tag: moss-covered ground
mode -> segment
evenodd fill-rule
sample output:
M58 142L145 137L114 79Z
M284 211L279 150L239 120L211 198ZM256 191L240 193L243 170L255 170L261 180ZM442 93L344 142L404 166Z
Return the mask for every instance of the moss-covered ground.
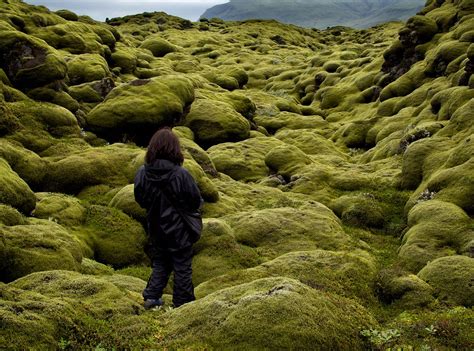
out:
M194 23L162 13L147 13L99 22L64 10L55 12L15 0L4 0L0 10L0 349L119 350L123 349L374 350L474 350L474 6L471 0L428 0L423 10L405 23L388 23L362 30L339 27L324 30L306 29L273 21L226 22L214 19ZM140 295L151 269L142 249L146 241L144 211L134 202L132 182L137 169L143 164L146 144L153 131L162 126L171 126L180 138L186 160L184 165L196 180L205 200L203 237L194 247L193 275L197 300L177 309L171 309L172 280L164 293L165 308L145 313Z

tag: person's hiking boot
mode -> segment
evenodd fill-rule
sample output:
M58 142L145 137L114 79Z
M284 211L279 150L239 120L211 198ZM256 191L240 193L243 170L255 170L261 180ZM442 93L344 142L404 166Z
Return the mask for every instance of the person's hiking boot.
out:
M163 302L161 298L157 299L146 299L144 302L144 307L146 310L157 309L163 306Z

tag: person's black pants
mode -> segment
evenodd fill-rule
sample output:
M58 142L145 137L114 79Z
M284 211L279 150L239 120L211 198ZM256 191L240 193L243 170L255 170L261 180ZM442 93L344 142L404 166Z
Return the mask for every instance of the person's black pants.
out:
M167 284L172 271L174 271L173 302L174 306L178 307L188 302L195 300L193 283L192 282L192 259L193 255L192 246L191 247L172 252L165 249L157 248L153 248L153 253L150 258L152 261L152 272L147 285L143 293L144 299L156 299L161 298L163 291Z

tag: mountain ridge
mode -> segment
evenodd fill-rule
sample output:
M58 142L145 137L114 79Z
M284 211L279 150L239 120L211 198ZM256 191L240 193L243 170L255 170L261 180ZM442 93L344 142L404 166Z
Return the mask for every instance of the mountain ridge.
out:
M214 6L204 12L201 18L220 18L224 20L269 19L276 19L282 22L306 27L323 28L341 25L360 29L395 20L405 20L419 11L423 6L424 0L404 0L400 1L392 0L349 0L336 1L314 0L287 1L259 0L250 2L246 0L232 0L227 3Z

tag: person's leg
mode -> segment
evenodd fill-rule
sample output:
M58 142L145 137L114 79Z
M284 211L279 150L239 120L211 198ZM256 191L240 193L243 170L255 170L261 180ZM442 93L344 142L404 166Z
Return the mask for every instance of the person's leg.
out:
M152 258L152 272L145 289L143 292L143 296L145 300L151 299L156 300L161 298L163 291L166 286L168 282L169 277L173 268L173 264L172 259L170 255L166 250L160 249L155 249Z
M173 297L173 303L176 308L184 304L195 300L193 283L192 282L192 263L193 251L191 247L172 253L173 261L174 278Z

